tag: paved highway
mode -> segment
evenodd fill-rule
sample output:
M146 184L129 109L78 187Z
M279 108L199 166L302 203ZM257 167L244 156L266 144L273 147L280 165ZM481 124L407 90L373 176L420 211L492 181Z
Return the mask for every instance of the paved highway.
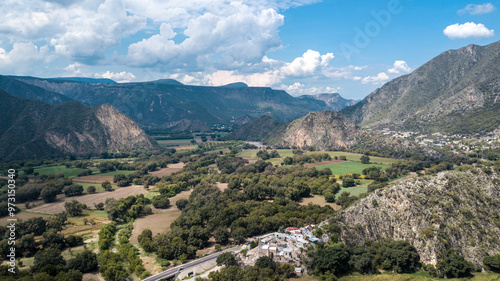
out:
M144 279L142 281L155 281L160 280L166 278L171 278L175 276L179 273L179 269L183 267L182 272L188 272L192 271L192 268L202 263L215 259L223 253L228 252L239 252L242 247L238 246L237 247L233 247L201 258L172 268L157 274Z

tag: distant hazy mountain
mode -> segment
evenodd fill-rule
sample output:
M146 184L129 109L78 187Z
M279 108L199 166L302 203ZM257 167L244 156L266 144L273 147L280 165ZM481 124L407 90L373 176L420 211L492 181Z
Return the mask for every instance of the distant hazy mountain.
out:
M35 86L46 91L66 96L73 100L79 101L89 106L95 106L107 103L111 104L142 126L152 128L168 127L174 122L182 120L199 120L210 126L218 124L230 125L235 120L245 115L254 118L264 115L268 115L281 122L286 122L304 116L309 112L334 107L331 100L325 101L313 98L296 98L291 96L284 91L263 87L249 87L243 83L235 83L220 87L194 86L184 85L176 80L168 79L139 83L87 83L76 81L27 77L11 77L29 86ZM12 95L18 95L16 91L12 91Z
M49 78L52 80L72 81L76 82L95 83L117 83L117 82L111 79L105 78L96 78L78 77L59 77L55 78Z
M400 130L410 130L427 132L468 133L482 133L498 129L500 124L500 42L496 42L486 46L471 45L457 50L451 50L444 52L417 69L410 74L394 79L372 93L356 105L343 109L342 113L363 127L380 129L385 127Z
M241 82L234 82L236 83L232 83L222 86L225 87L237 87L235 88L242 87L247 87L249 86L245 83Z
M269 116L264 115L246 124L240 128L234 131L225 138L233 140L256 141L261 141L265 143L272 139L277 135L281 134L283 129L286 127L286 123L281 123Z
M322 93L324 94L308 95L303 95L298 97L299 99L310 100L315 100L319 101L318 104L321 110L339 111L348 106L351 106L357 103L357 101L350 99L344 99L340 94L336 93Z
M174 79L158 79L160 80L152 81L156 83L157 83L173 85L182 85L184 84Z
M95 107L88 107L78 102L67 102L55 106L36 100L32 100L15 97L0 89L0 136L0 159L19 159L60 156L65 154L82 155L95 154L107 151L119 151L136 148L152 148L157 145L150 137L131 120L115 108L108 104Z
M13 95L24 98L40 100L53 105L58 104L63 102L72 101L72 99L64 95L49 91L42 88L21 82L9 76L4 76L0 75L0 87Z

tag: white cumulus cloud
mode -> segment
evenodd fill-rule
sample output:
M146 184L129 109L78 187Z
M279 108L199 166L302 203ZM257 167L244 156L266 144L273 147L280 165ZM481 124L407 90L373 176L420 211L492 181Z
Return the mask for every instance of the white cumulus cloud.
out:
M219 86L237 82L244 82L250 86L263 87L269 87L278 83L282 78L278 72L279 71L269 71L258 73L245 74L241 74L236 71L232 70L219 70L207 75L203 79L203 83L208 85L215 86Z
M314 74L321 66L326 67L329 63L334 57L333 53L328 53L324 55L320 55L320 53L316 51L312 50L307 50L302 57L295 58L291 63L287 63L281 70L284 75L297 77L300 76L306 76Z
M459 10L458 13L460 15L466 14L468 13L472 15L477 15L489 13L493 12L496 9L493 4L489 3L484 3L486 4L469 4L464 8Z
M224 16L207 12L189 21L187 27L183 32L185 39L177 44L173 39L176 34L170 24L162 23L160 27L160 33L129 46L127 60L130 65L137 66L159 66L165 68L181 68L202 69L207 67L232 68L244 66L250 63L259 63L268 51L281 46L281 41L278 34L278 27L284 24L284 17L273 9L257 10L238 2L231 2L232 14Z
M451 39L475 38L486 38L494 36L494 29L488 29L485 25L481 23L477 24L473 22L468 22L463 24L458 24L458 23L451 25L447 26L443 31L444 34Z
M375 85L377 84L381 84L385 82L389 79L389 77L385 72L381 72L376 76L369 76L365 77L361 80L362 82L362 84L368 84L370 83Z
M115 81L120 83L129 82L137 77L133 74L129 72L124 71L116 73L108 71L107 71L103 73L98 73L94 74L94 77L97 78L107 78Z
M393 68L388 69L389 74L390 73L397 74L401 72L405 72L407 73L411 71L411 69L404 60L396 60L393 65Z
M338 92L343 88L339 87L332 87L328 86L320 87L308 87L300 82L296 82L290 85L282 84L277 88L284 90L288 93L293 96L306 95L310 95L324 93L336 93Z
M19 74L23 73L29 69L31 63L38 63L42 61L47 61L51 59L48 55L50 49L46 45L39 48L31 42L25 43L14 43L12 48L9 52L2 48L0 48L0 70L4 72L14 73Z

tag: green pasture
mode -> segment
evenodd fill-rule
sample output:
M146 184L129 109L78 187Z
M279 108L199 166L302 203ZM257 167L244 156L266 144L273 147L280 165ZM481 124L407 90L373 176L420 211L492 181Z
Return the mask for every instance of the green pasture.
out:
M191 140L189 139L175 139L171 140L157 140L158 144L159 144L166 147L177 146L187 146L192 145Z
M361 154L347 152L337 151L314 151L312 152L305 152L305 154L310 154L327 153L334 159L336 155L339 158L344 155L348 161L356 161L360 162ZM293 149L277 149L278 153L280 154L281 158L275 158L267 160L274 164L280 164L283 158L287 156L292 157L294 156ZM399 162L401 160L388 158L370 156L370 162L376 164L381 164L388 165ZM256 154L260 149L244 149L239 155L240 157L245 158L258 158Z
M75 177L81 172L85 170L86 169L72 168L68 168L64 165L60 165L56 166L45 167L35 168L33 172L37 172L41 175L51 175L61 173L66 177L71 178Z
M318 166L314 167L319 170L321 170L325 168L329 168L335 176L336 175L344 175L349 174L356 173L361 175L363 170L370 167L374 166L379 167L383 170L387 168L388 166L389 165L381 164L362 164L361 162L353 161L347 161L349 162L344 162L332 164Z
M367 191L367 187L365 186L360 185L360 186L351 187L347 188L341 188L339 192L337 194L336 192L336 197L340 196L341 193L345 191L349 192L351 196L352 195L357 196L362 193L366 193Z

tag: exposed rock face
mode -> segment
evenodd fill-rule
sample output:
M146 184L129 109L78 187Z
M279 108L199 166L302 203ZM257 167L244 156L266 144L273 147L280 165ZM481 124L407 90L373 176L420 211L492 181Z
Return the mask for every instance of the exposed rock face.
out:
M500 127L500 118L497 113L500 109L500 42L496 42L486 46L471 45L457 50L451 50L444 52L409 74L396 78L373 92L360 102L353 106L343 109L342 113L362 127L379 129L386 128L427 132L433 132L437 131L464 134L490 132Z
M458 251L468 260L476 264L482 264L482 260L485 256L500 254L500 169L496 167L488 168L472 168L467 172L446 171L434 176L426 176L405 180L394 184L389 187L376 191L337 215L336 220L342 227L342 234L341 239L348 244L360 244L366 240L377 240L388 237L397 240L407 240L416 247L423 263L436 264L437 260L442 257L447 247Z
M0 129L0 158L5 159L21 159L60 156L66 154L83 155L96 154L108 151L117 152L137 148L153 148L158 144L153 140L131 120L115 108L108 104L97 107L88 107L76 102L68 102L54 106L38 101L24 99L12 96L0 89L0 109L3 113L0 117L2 125Z
M327 111L322 111L318 112L312 112L305 116L289 123L282 133L273 138L269 143L278 144L285 146L293 146L303 148L309 146L315 147L318 149L325 150L331 148L349 147L353 145L357 142L359 135L359 131L354 124L347 119L341 114L337 112Z
M118 110L109 104L104 104L95 108L95 115L105 129L103 133L106 134L105 138L106 142L105 146L109 150L118 150L126 148L132 148L137 147L146 148L150 148L154 147L154 141L136 124L133 121Z

